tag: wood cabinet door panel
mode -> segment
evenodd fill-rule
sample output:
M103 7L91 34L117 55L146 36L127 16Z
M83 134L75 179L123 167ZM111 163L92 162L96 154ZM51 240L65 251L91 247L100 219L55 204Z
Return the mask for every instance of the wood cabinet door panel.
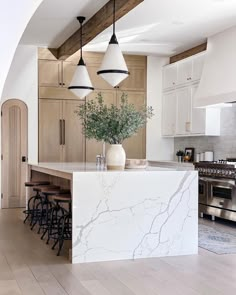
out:
M136 67L132 66L134 67L129 67L129 69L130 75L124 80L120 83L119 88L121 90L141 91L145 91L146 87L146 67Z
M39 71L39 78L38 76L39 82L39 86L52 86L56 87L60 86L60 83L62 83L61 69L62 63L61 61L49 60L40 60L38 61Z
M79 100L75 101L65 100L63 103L63 154L63 158L65 162L84 162L85 158L85 141L84 136L82 133L82 126L81 121L75 112L79 105L85 103Z
M62 64L63 69L62 76L63 83L62 84L63 87L68 87L70 84L72 80L74 74L77 67L77 65L70 62L65 62L65 60Z
M58 100L54 100L40 99L39 106L39 162L58 162L63 161L61 135L61 125L60 125L62 118L62 101Z
M101 76L97 75L97 72L100 66L100 64L89 64L88 63L87 68L93 87L97 90L111 90L114 88L104 80Z

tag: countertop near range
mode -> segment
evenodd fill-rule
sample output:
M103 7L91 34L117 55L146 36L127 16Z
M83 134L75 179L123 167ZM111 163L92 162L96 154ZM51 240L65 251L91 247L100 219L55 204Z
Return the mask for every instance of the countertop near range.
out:
M160 167L172 169L179 171L194 170L194 164L192 163L186 162L168 161L148 161L149 166L154 167Z

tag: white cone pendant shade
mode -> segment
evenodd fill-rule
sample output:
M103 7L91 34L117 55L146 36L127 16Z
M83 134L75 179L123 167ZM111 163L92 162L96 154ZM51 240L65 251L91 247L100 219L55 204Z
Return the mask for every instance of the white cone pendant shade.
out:
M72 80L68 88L69 89L77 96L81 99L82 99L94 90L85 64L83 60L83 58L81 58L78 64Z
M83 44L82 39L82 30L83 26L82 25L85 20L85 16L78 16L77 18L80 23L81 26L80 31L80 49L81 47L80 55L80 59L75 72L72 80L68 88L70 90L77 96L81 99L82 99L94 90L85 64L82 55L82 48Z
M115 34L113 34L110 41L102 62L101 66L98 72L96 73L99 75L111 85L114 87L116 86L122 81L126 78L127 78L129 74L127 66L120 48Z

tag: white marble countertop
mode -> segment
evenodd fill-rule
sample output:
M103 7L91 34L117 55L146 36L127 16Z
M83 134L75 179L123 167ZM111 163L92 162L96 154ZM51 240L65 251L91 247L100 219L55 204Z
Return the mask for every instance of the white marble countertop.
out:
M190 162L185 162L169 161L165 160L161 161L153 161L152 160L148 161L149 165L152 166L164 167L169 168L173 167L180 168L177 170L181 170L187 168L186 170L194 170L194 164Z
M36 163L38 164L33 163L29 163L29 165L38 167L62 172L66 173L81 172L114 172L113 170L99 169L97 168L95 163L81 163L77 162L71 163L62 163L64 162L54 163L43 162L41 163ZM170 168L164 167L153 166L149 166L145 169L126 169L122 172L136 172L141 171L139 172L152 171L176 171L175 167Z

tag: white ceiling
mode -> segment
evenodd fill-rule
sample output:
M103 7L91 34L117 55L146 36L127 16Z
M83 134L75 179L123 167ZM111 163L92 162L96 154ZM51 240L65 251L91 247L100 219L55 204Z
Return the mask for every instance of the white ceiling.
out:
M117 36L122 50L128 53L161 55L166 56L170 56L199 44L205 41L207 37L232 26L236 25L236 0L143 0L145 1L117 22L116 27ZM40 46L57 47L75 31L80 27L75 16L83 15L89 18L107 2L107 0L85 0L81 1L77 0L44 0L44 1L34 15L25 31L21 41L22 44L32 44ZM105 51L106 47L111 35L111 27L99 35L83 49L94 51Z

